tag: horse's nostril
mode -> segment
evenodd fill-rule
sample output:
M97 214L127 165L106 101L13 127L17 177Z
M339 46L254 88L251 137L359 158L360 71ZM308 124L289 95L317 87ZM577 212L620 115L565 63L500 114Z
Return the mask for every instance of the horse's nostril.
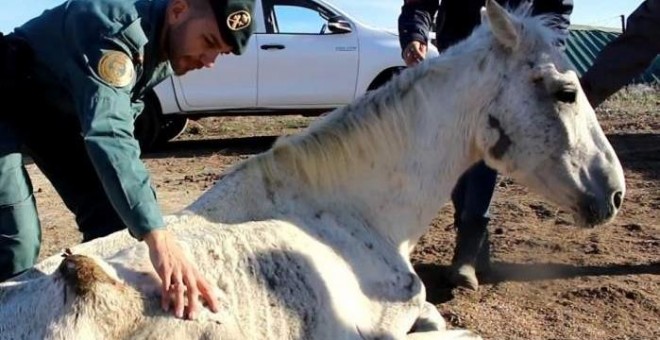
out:
M612 197L612 202L614 206L616 209L620 209L620 208L622 204L623 194L621 191L618 191L614 193Z

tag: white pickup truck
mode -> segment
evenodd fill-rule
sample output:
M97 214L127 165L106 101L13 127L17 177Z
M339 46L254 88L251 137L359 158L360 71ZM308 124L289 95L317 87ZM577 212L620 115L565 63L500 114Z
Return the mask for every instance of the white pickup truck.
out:
M183 76L174 76L164 81L145 96L145 109L136 123L136 135L145 149L174 138L185 128L188 119L212 115L303 114L316 115L349 103L362 94L383 84L404 67L397 35L392 32L367 26L328 3L320 0L257 0L254 18L256 29L247 49L241 56L220 56L214 68L190 72ZM436 56L438 51L431 46L428 57Z

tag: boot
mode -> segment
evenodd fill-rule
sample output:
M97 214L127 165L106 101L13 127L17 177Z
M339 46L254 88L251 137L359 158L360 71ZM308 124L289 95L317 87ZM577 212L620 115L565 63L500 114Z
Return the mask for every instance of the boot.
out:
M490 270L490 249L487 226L490 219L485 217L477 217L479 218L461 219L457 219L455 224L457 230L456 245L452 262L452 282L458 286L468 288L477 291L479 283L477 277L477 272L482 273Z

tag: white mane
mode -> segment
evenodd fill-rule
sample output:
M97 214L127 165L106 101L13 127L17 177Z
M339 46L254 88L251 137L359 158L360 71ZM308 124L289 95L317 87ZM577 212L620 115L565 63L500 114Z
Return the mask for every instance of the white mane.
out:
M292 170L312 188L321 189L333 188L348 176L367 170L377 161L390 163L400 161L410 144L412 126L419 123L419 119L425 116L418 111L429 110L444 115L447 111L431 105L435 89L426 87L425 78L458 69L464 69L466 77L470 75L477 77L483 76L467 72L476 59L488 63L494 42L484 43L493 40L492 33L485 24L475 28L474 38L451 47L434 59L426 61L415 67L405 70L381 87L367 93L352 103L334 111L316 121L304 131L292 136L280 137L270 151L259 156L259 165L271 178L278 168L285 171L290 175ZM556 19L552 16L531 16L531 7L523 5L514 11L515 18L524 29L520 45L526 50L533 51L540 45L559 40L559 34L546 26ZM407 98L412 96L419 110L411 111L404 103ZM477 103L484 98L473 98Z

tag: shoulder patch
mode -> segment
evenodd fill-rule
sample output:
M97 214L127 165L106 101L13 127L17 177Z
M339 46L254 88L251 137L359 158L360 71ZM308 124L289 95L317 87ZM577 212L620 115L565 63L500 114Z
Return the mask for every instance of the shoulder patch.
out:
M117 51L108 51L103 54L98 63L97 71L102 80L115 87L124 87L130 84L134 76L134 70L132 61L125 53Z
M235 31L240 30L248 26L251 22L251 17L249 13L245 10L242 10L231 13L227 18L227 27Z

